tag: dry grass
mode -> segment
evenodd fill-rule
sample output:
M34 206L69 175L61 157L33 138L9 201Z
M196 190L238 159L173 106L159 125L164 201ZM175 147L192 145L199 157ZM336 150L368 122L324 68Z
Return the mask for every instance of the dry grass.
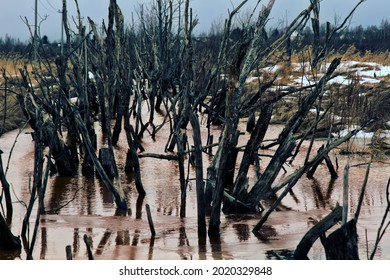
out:
M16 98L14 91L20 89L15 88L19 83L19 69L27 66L28 71L32 71L32 67L24 58L17 56L2 56L0 59L0 135L8 131L12 130L21 126L25 121L25 117L22 111Z
M8 92L5 97L6 91L2 89L0 92L0 137L4 133L17 128L23 125L26 120L24 115L14 94Z

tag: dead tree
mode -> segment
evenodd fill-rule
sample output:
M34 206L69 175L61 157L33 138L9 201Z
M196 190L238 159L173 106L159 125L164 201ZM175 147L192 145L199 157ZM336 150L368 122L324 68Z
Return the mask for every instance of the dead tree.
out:
M237 126L240 115L239 110L241 101L246 80L256 65L263 63L274 54L274 52L282 46L292 32L304 25L313 6L311 5L297 17L287 29L285 34L280 39L273 43L267 43L263 35L264 27L275 1L269 1L268 5L264 7L259 13L256 23L253 37L238 47L235 56L232 61L230 69L230 84L226 101L227 107L226 120L222 134L222 138L217 152L209 169L206 189L214 189L214 196L213 207L219 214L219 209L222 199L222 185L220 184L221 176L216 170L223 168L226 163L226 157L236 145L233 140L237 134ZM320 91L320 87L306 98L303 105L298 109L299 111L291 120L279 138L279 147L273 158L260 179L248 193L242 178L246 178L247 167L247 163L244 163L241 175L239 172L238 177L241 185L233 187L233 196L239 201L248 206L246 212L257 211L257 206L261 197L266 195L269 191L272 184L283 165L292 152L295 146L294 134L298 129L311 104L314 102ZM219 225L218 216L220 215L211 216L210 223L214 229L213 234L217 234ZM268 128L266 118L264 124L263 130ZM329 74L335 70L334 64ZM262 143L257 143L253 146L258 146ZM264 60L258 61L261 56ZM226 209L235 209L230 207L226 207ZM327 76L322 81L326 81Z
M308 259L307 255L312 246L317 239L320 238L321 242L325 249L326 259L335 260L359 260L358 245L357 224L364 195L367 184L370 169L370 165L368 165L361 190L355 214L351 220L347 222L346 214L344 209L349 207L345 205L341 206L337 205L333 211L311 228L304 236L298 245L294 253L294 259ZM342 223L341 227L337 229L327 236L325 232L341 221ZM348 164L345 169L344 184L348 184ZM348 201L348 196L346 193L345 200Z
M294 150L298 149L296 141L309 110L320 101L323 96L324 88L329 80L334 76L334 73L340 63L340 58L335 58L328 68L326 73L312 86L305 89L301 88L304 93L300 100L296 111L287 123L277 139L272 145L277 147L275 153L263 172L253 186L248 186L246 180L249 158L248 160L249 152L244 156L239 173L237 175L233 190L230 194L236 199L232 206L230 200L225 201L224 210L227 212L234 213L238 211L245 212L257 212L259 201L267 198L275 193L273 187L276 178L283 166L293 154ZM311 12L316 13L319 3L318 1L312 1L308 8L301 13L290 25L287 29L284 35L274 42L268 44L264 42L261 36L264 25L274 1L270 1L267 7L262 10L258 18L254 34L244 55L242 63L242 67L237 67L238 76L233 74L230 75L231 83L236 85L235 96L241 96L245 81L251 71L254 61L261 65L262 61L255 60L260 57L271 57L275 49L282 46L290 36L292 32L299 30L307 23ZM265 105L262 109L261 104L273 105L286 95L282 94L273 98L266 98L265 93L269 84L262 93L259 89L259 94L255 95L257 99L252 98L248 104L257 104L261 110L265 109L263 113L267 111ZM216 185L218 181L218 176L216 171L209 167L207 185L217 192L222 192ZM310 160L310 163L305 163L305 171L301 172L302 170L297 171L288 183L289 188L293 186L298 180L298 176L302 176L307 170L306 168L314 166L314 162ZM251 138L245 148L254 151L261 146L262 137L260 133L252 133L253 137L258 135L259 142L251 142L256 138ZM222 134L222 139L220 143L219 150L224 150L223 154L229 154L227 147L223 145L225 136L229 135L229 139L234 139L232 132L229 134ZM268 128L269 120L265 117L261 119L262 123L261 131L262 135ZM219 166L213 162L218 160L218 163L224 164L223 157L218 158L218 151L211 166ZM327 159L327 155L320 151L316 157L318 160L316 163L323 159ZM228 93L227 102L227 107L231 101L235 106L239 108L240 100L230 101ZM326 151L330 151L331 147L336 147L332 144L339 144L343 142L336 141L327 146ZM229 118L227 117L224 129L229 125ZM364 120L362 126L366 125L372 120ZM341 27L336 27L331 34L334 34ZM233 123L237 121L238 117L233 117ZM316 126L310 126L311 131L316 128ZM275 82L275 76L270 80ZM213 202L213 205L218 205L218 203ZM307 156L311 155L309 150ZM257 55L259 51L262 55ZM321 57L317 57L319 62ZM321 154L322 158L317 157ZM347 141L344 137L343 141ZM210 221L214 221L212 217ZM332 173L332 176L337 176Z

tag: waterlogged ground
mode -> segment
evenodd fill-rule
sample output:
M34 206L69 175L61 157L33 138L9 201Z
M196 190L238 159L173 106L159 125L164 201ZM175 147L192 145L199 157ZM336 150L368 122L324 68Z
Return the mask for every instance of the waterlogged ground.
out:
M152 259L288 259L305 233L319 220L329 213L337 202L342 203L342 177L332 181L325 166L320 166L313 180L303 177L284 200L280 208L272 214L259 233L254 235L252 229L260 219L260 215L236 215L222 216L222 237L218 240L208 240L199 243L197 235L195 183L188 188L187 205L187 218L181 219L179 215L180 203L180 192L177 166L176 162L149 158L140 159L143 181L147 194L143 200L138 198L132 179L121 172L121 180L130 209L127 215L116 213L116 208L111 195L97 179L86 179L80 176L70 178L50 177L46 196L45 207L47 214L41 217L38 237L33 252L34 259L66 259L65 247L71 244L73 259L87 259L87 250L82 237L86 234L92 239L93 252L95 259L137 259L141 260ZM13 131L2 136L0 140L0 148L5 152L2 156L5 166L12 147L12 154L6 176L12 186L14 213L11 229L16 236L20 234L22 220L26 211L25 207L30 197L29 187L33 168L33 143L27 129L17 136L18 131ZM386 207L386 197L385 188L390 171L389 158L384 158L379 162L373 163L358 224L359 242L359 251L361 259L367 259L367 254L371 253L379 225ZM360 156L347 157L338 155L339 175L348 159L350 166L350 187L349 192L350 216L354 214L365 171L365 165L360 165L370 159ZM147 153L163 153L166 142L163 130L154 142L147 137L142 141ZM390 259L390 237L386 233L377 252L376 259ZM126 140L122 139L115 151L119 170L123 170L123 164L127 150ZM150 205L157 234L156 238L151 238L145 210L146 203ZM326 259L321 243L317 242L308 255L312 259ZM0 252L0 259L26 259L24 250L20 252ZM266 138L271 139L276 137L281 128L275 125ZM301 159L298 158L295 164L286 167L288 173L297 168ZM35 219L35 213L31 218L31 237ZM280 174L280 180L289 174ZM213 133L219 133L216 126ZM249 135L242 136L241 142ZM193 178L193 169L189 177ZM241 131L245 131L243 123ZM205 163L209 160L205 155Z

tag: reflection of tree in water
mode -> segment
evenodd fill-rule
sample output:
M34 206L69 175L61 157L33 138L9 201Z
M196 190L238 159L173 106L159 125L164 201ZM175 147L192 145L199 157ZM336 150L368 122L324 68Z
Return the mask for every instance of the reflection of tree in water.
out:
M55 176L53 180L48 206L46 212L49 213L61 213L62 208L70 208L71 204L78 206L71 209L78 209L80 215L91 215L95 213L97 205L96 192L97 187L102 190L103 203L113 203L112 195L106 189L99 181L92 178L76 177L67 177ZM96 181L98 184L94 185Z
M44 259L46 258L47 246L47 229L46 227L42 227L41 230L41 248L40 259Z
M190 246L188 238L186 233L186 229L184 225L179 228L179 247L186 246Z
M184 224L179 227L179 240L178 247L190 247L189 239L187 238L186 228ZM179 255L182 260L192 260L193 258L192 253L190 252L184 251L179 249L178 252Z
M234 224L233 227L234 228L239 240L242 241L247 241L249 239L250 235L249 225L247 224Z
M107 229L103 235L103 236L99 243L95 252L95 255L102 255L103 251L104 253L104 248L105 248L112 234L113 233L109 230L111 229Z
M130 243L130 235L128 230L124 230L122 231L118 231L117 234L115 241L116 241L116 245L129 245Z
M259 240L260 241L264 243L268 243L272 240L275 240L277 235L277 233L273 226L267 225L263 225L258 232L255 233L255 235Z
M265 252L266 258L268 260L288 260L293 259L294 251L295 250L282 249L280 250L269 250Z
M79 252L80 248L80 239L79 228L74 228L73 235L73 257L77 256Z
M137 199L136 206L136 219L142 219L142 209L144 198L144 196L143 195L139 195Z
M316 209L322 208L327 209L325 208L330 207L332 206L330 202L331 197L334 190L335 180L336 179L331 179L328 184L328 186L325 193L324 193L320 182L315 178L310 178L311 183L312 181L311 187L313 191L313 197Z

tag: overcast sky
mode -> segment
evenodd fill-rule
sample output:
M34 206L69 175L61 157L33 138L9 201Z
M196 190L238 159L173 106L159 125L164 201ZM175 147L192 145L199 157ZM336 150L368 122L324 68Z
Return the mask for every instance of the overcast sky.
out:
M34 24L34 10L35 0L0 0L0 37L4 38L7 34L14 38L18 38L24 41L28 39L30 34L27 27L21 18L27 18L31 26ZM196 30L200 32L208 30L213 22L220 21L225 18L229 9L241 2L241 0L192 0L191 5L194 11L198 16L200 23ZM353 25L379 25L383 19L390 19L390 0L366 0L359 8L356 12L351 23ZM41 36L47 35L51 41L60 39L60 34L61 14L62 0L38 0L38 10L41 17L48 15L47 18L41 25ZM276 0L271 18L270 25L276 26L284 19L290 19L297 15L300 11L307 7L309 0ZM335 18L344 18L359 0L323 0L321 10L321 20L334 22ZM109 0L79 0L79 3L82 16L88 16L94 19L96 23L101 23L103 18L107 18ZM138 3L147 3L151 0L116 0L124 13L125 19L130 20L132 11ZM69 15L74 15L74 0L68 0ZM257 0L250 0L248 10ZM268 0L263 0L262 3L268 3Z

